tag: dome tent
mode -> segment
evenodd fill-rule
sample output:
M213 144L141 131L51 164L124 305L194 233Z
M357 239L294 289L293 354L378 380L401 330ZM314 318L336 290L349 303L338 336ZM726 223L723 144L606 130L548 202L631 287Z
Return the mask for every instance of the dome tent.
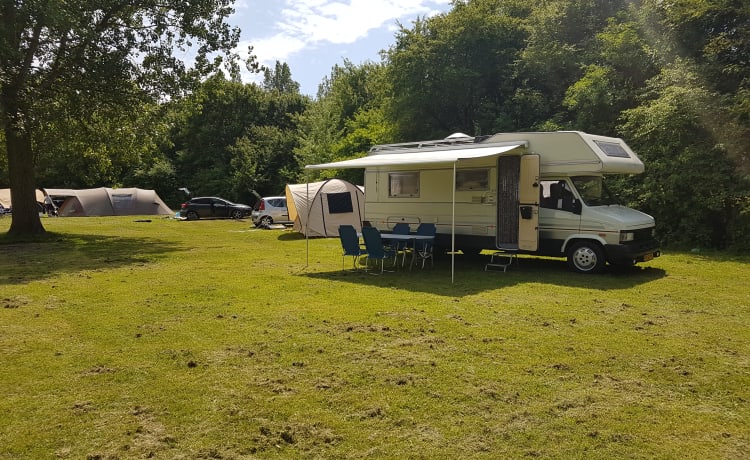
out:
M148 190L136 188L123 188L115 189L102 187L93 189L45 189L46 194L52 197L65 198L58 210L58 215L64 217L138 215L169 215L173 214L172 210L164 203L154 190Z
M341 179L330 179L325 181L299 184L287 184L286 189L287 205L290 219L293 223L293 229L307 236L339 237L338 229L341 224L353 225L357 231L361 231L361 225L364 214L364 192L363 188Z

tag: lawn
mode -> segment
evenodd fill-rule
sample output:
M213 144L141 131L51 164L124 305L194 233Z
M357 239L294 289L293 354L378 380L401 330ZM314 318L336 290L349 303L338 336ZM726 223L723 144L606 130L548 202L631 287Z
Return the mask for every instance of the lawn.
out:
M750 287L747 255L671 253L628 271L589 276L570 273L560 260L525 258L507 273L483 271L487 257L457 256L455 282L451 284L450 259L438 257L433 268L373 275L343 271L338 239L306 239L290 231L253 229L250 221L179 221L161 218L108 217L104 218L43 218L50 237L36 243L12 244L0 236L0 414L0 459L389 458L742 458L750 453ZM11 218L0 218L0 232L6 233Z

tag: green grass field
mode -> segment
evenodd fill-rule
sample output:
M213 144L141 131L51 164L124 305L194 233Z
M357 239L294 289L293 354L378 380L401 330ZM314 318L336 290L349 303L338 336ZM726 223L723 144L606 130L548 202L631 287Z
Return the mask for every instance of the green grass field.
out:
M669 253L629 272L587 276L570 273L561 260L523 258L509 273L483 271L487 257L456 256L456 281L451 285L450 259L440 257L431 269L373 275L343 271L338 239L306 240L292 231L255 230L249 221L184 221L126 218L43 218L50 236L42 242L15 245L0 237L0 459L389 458L608 458L748 458L750 448L750 258L720 254ZM11 218L1 218L0 232L6 233Z

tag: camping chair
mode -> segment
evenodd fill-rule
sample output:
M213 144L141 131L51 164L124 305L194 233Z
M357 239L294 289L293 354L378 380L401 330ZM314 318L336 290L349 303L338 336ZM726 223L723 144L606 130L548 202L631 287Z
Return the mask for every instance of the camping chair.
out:
M352 256L353 268L357 271L357 264L360 257L364 255L367 256L367 251L360 246L356 230L352 225L340 225L339 230L339 235L343 251L342 262L342 272L344 269L344 261L347 256Z
M402 266L406 265L405 264L405 259L407 254L410 250L409 245L409 241L403 240L404 241L395 240L392 248L398 253L402 253ZM394 234L409 235L410 231L410 227L408 223L401 222L394 225L392 232Z
M417 239L415 242L415 255L422 263L422 269L425 265L425 262L429 259L432 267L434 266L433 255L434 240L425 240ZM435 237L436 233L436 226L431 223L421 223L418 227L416 233L418 235L422 235Z
M362 227L362 237L363 237L367 252L368 264L370 259L374 259L377 266L377 261L380 260L381 268L381 275L384 271L384 265L385 259L393 258L395 267L396 255L397 255L396 251L384 247L379 230L374 227Z

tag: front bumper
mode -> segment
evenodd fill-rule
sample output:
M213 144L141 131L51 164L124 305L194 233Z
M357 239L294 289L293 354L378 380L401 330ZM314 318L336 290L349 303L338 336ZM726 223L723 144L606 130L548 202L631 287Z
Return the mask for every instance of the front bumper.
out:
M631 265L639 262L643 262L651 260L661 255L659 244L656 240L649 240L624 244L604 245L607 261L613 265Z

